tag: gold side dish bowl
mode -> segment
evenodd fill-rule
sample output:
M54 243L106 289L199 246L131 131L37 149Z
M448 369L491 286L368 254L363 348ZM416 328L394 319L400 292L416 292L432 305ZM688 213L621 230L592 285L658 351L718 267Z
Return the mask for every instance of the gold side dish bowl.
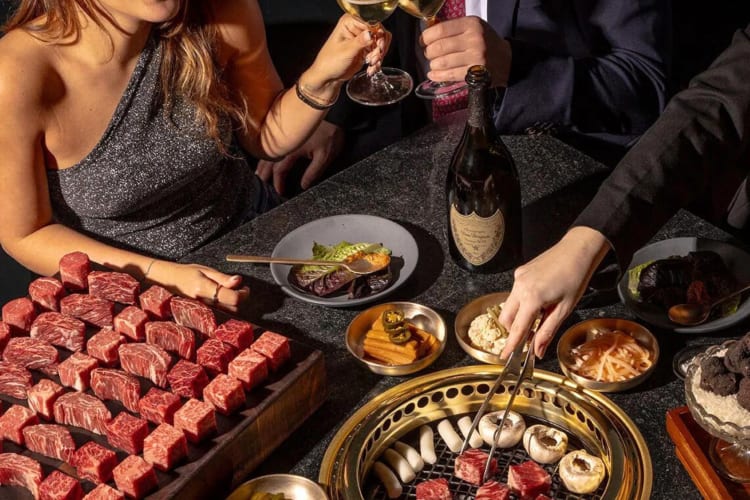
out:
M285 500L328 500L329 498L324 489L317 483L304 477L290 474L272 474L255 478L248 481L237 487L226 500L250 500L255 495L263 493L274 495L283 495Z
M501 359L499 355L486 351L473 344L469 336L469 331L472 321L479 316L486 313L489 307L496 306L502 303L507 299L509 292L497 292L478 297L465 305L458 313L456 317L454 327L457 340L462 349L473 358L484 363L504 365L505 361Z
M645 327L636 322L617 318L596 318L582 321L574 325L564 332L558 341L557 354L561 370L565 375L576 383L585 388L601 392L618 392L628 390L642 383L653 373L659 358L659 345L655 336ZM641 347L647 349L650 355L651 363L649 367L634 376L621 381L601 381L585 377L577 373L574 369L576 362L573 350L593 338L597 331L614 331L619 330L633 337Z
M402 376L417 372L431 365L442 353L445 347L447 339L447 329L445 321L437 312L426 306L411 302L390 302L374 306L358 314L348 326L345 337L347 349L363 364L375 373L391 376ZM432 334L438 341L437 348L433 350L427 355L411 363L405 364L390 365L367 356L364 351L364 342L366 334L376 320L383 315L383 311L397 309L403 311L404 319L418 328Z

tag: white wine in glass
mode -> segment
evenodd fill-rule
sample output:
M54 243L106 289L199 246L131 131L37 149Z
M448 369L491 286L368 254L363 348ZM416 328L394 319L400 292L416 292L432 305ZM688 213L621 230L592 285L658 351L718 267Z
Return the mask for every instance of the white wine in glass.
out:
M372 106L392 104L399 101L408 95L413 87L413 80L407 72L396 68L384 67L369 77L366 71L362 71L354 76L347 85L347 93L351 99L361 104ZM346 12L370 25L373 30L392 14L398 6L398 0L337 0L341 8Z
M428 27L437 23L437 15L444 4L446 0L399 0L399 4L400 8L413 16L423 20ZM415 93L419 97L426 99L438 99L458 93L468 86L464 81L454 82L435 82L431 80L425 80L417 86Z

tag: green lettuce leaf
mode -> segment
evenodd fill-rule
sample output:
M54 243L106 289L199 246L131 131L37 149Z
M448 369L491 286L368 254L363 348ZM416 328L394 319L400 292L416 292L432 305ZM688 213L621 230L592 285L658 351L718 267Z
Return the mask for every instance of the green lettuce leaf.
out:
M638 286L640 279L640 275L643 269L650 264L655 261L651 260L633 267L627 271L628 275L628 289L632 297L636 300L640 300L640 294L638 290Z

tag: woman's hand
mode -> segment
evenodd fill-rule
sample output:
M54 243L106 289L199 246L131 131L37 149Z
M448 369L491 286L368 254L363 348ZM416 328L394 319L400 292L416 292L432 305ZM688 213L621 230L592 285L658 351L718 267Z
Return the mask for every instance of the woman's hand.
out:
M367 24L346 13L340 19L333 31L319 52L312 66L300 77L300 82L316 97L326 98L326 92L333 88L337 90L341 83L348 80L357 73L366 61L369 65L368 71L374 71L380 68L382 59L390 44L391 34L380 27L374 30Z
M242 285L242 277L238 275L227 275L209 267L196 264L182 264L165 261L156 261L152 266L148 276L148 280L159 284L178 294L191 298L198 299L210 305L233 312L237 311L239 304L249 296L249 288Z
M588 227L574 227L556 244L526 264L516 269L513 288L503 307L499 322L509 331L509 338L500 357L507 358L518 343L530 329L541 310L545 311L545 318L536 333L534 343L535 354L541 358L557 330L576 305L593 273L610 248L608 241L602 234Z

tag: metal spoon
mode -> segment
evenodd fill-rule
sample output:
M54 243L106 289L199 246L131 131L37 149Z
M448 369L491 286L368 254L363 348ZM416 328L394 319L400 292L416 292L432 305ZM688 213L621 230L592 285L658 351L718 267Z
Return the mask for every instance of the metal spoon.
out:
M671 321L683 325L691 326L700 324L706 321L712 309L716 306L750 289L750 284L747 285L707 305L703 304L680 304L670 307L668 311L668 316Z
M301 259L261 256L243 255L227 255L226 260L232 262L259 263L272 263L294 265L335 266L342 267L355 274L362 275L373 273L385 268L390 263L390 256L386 254L374 253L368 253L349 262L331 261L324 261L308 259Z

